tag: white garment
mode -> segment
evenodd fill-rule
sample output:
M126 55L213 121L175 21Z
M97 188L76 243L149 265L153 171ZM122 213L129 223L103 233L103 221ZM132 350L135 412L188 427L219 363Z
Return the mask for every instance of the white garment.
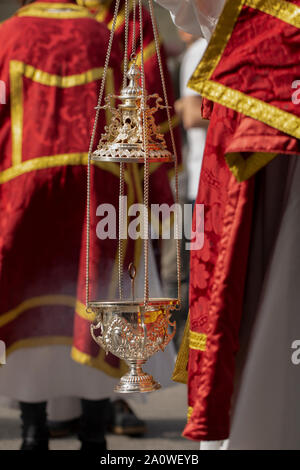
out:
M66 420L74 418L80 415L80 398L91 399L101 399L118 396L112 390L118 381L95 368L77 363L70 357L71 347L55 345L32 348L26 348L17 350L8 356L6 365L0 368L0 395L2 404L11 404L11 399L19 401L31 402L48 401L48 411L49 419L56 420ZM171 377L175 360L175 350L172 341L163 352L158 352L145 363L144 370L150 373L164 387L172 385ZM149 257L149 274L151 290L150 294L154 297L161 297L161 288L153 252L150 244ZM143 292L144 255L142 254L136 282L136 290L137 296Z
M208 122L204 121L201 126L187 130L187 144L188 146L186 158L186 163L188 182L187 198L192 201L195 200L197 195L201 169L208 125ZM199 94L187 87L187 84L194 71L201 60L207 46L207 42L204 38L200 38L187 48L182 59L180 73L180 89L181 97L192 96L199 96Z
M228 441L217 440L219 441L204 441L200 442L200 450L205 450L203 451L212 450L226 450L225 445L225 443Z
M224 6L226 0L156 0L159 4L170 11L174 23L180 28L196 36L202 36L209 40Z

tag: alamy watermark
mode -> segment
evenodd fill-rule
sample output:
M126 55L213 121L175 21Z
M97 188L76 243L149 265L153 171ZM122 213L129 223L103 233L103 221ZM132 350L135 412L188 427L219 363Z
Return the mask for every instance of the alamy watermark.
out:
M4 81L0 80L0 104L6 104L6 83Z
M127 196L121 196L119 199L119 218L124 221L119 230L117 223L117 212L115 206L108 203L99 205L95 215L101 218L96 227L96 233L98 238L102 240L119 238L125 240L128 238L135 240L140 239L171 239L171 238L187 240L185 244L185 249L189 251L198 250L202 248L204 244L204 204L196 204L194 208L195 228L195 232L191 228L191 224L193 209L192 204L174 204L170 206L167 204L152 204L147 212L145 204L138 203L128 206Z
M292 103L296 105L298 105L300 102L300 80L296 80L292 82L292 88L295 89L296 89L292 94Z
M291 362L295 365L299 365L300 363L300 340L294 340L290 348L294 350L291 356Z
M4 341L0 340L0 365L5 365L6 363L6 345Z

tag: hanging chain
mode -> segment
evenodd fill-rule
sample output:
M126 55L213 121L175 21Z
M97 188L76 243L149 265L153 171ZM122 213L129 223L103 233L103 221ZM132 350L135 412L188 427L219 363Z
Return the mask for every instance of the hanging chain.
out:
M144 304L146 308L149 301L149 224L148 220L149 214L149 169L148 134L148 125L146 113L146 97L145 80L143 40L143 21L142 0L139 0L139 12L140 34L140 44L141 66L142 103L143 131L144 166L144 199L143 197L144 215L143 219L144 223L144 229L143 231L144 241Z
M124 194L124 178L125 164L120 161L120 172L119 195L119 227L118 250L118 273L119 293L119 297L121 301L123 297L123 275L124 249L124 242L123 238L124 216L123 200ZM124 57L123 82L123 88L125 88L127 84L128 59L128 55L129 17L129 0L125 0L125 34Z
M132 0L133 17L133 21L132 38L132 49L131 60L134 60L136 57L136 0Z
M128 43L129 15L129 0L125 0L125 36L124 55L124 62L123 81L123 88L125 88L127 83L128 60Z
M175 220L175 237L176 241L177 263L177 278L178 294L178 298L179 304L181 301L181 246L179 236L179 218L177 212L179 208L179 194L178 171L178 158L175 141L172 123L169 106L167 92L164 75L162 62L160 50L160 44L158 30L152 0L148 0L149 7L153 30L156 50L157 54L160 74L164 97L168 120L173 151L175 159L175 201L176 205Z
M103 72L98 101L96 111L92 134L89 147L88 156L87 181L87 221L86 238L87 236L86 245L86 303L87 309L89 304L89 290L90 250L90 199L91 177L91 157L93 150L96 133L98 124L101 107L104 91L111 52L116 23L119 10L120 0L116 0L112 27L111 29L107 52L104 65Z
M122 237L123 233L124 221L124 209L123 205L124 189L124 170L125 164L121 162L120 165L120 175L119 198L119 229L118 252L118 263L119 285L119 298L122 299L123 297L123 265L124 259L123 254L123 245L124 241Z

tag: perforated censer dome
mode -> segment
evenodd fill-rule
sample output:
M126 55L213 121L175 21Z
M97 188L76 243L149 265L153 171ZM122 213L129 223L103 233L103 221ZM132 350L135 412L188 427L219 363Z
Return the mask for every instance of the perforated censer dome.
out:
M106 131L102 136L97 149L92 155L92 160L97 161L136 162L144 162L145 156L143 137L142 89L139 84L139 79L141 74L138 66L134 62L128 70L127 75L129 82L128 86L123 88L120 96L113 96L109 95L106 99L107 103L106 107L110 110L113 115L110 125L106 127ZM157 93L150 96L146 96L147 105L145 111L146 118L147 136L148 160L151 162L169 162L174 160L174 156L168 151L164 137L160 132L155 123L155 114L158 109L165 108L162 104L162 100ZM111 101L116 98L122 102L117 109L112 107ZM150 105L152 101L153 106Z

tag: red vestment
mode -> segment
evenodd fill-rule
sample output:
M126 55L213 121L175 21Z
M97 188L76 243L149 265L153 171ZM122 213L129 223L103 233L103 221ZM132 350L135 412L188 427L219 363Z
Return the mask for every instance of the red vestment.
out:
M211 114L197 203L205 205L205 236L204 247L191 253L190 319L173 378L183 381L188 377L189 399L189 420L183 435L195 440L220 440L228 437L230 428L230 411L234 379L235 357L238 350L238 335L242 311L253 207L255 173L279 154L299 154L300 108L291 97L295 90L292 85L300 75L300 69L298 57L299 43L300 1L286 2L250 0L233 0L227 2L203 59L190 81L190 86L214 103L213 108L206 103L204 107L206 115ZM188 359L188 375L185 367ZM194 226L200 222L194 219Z

